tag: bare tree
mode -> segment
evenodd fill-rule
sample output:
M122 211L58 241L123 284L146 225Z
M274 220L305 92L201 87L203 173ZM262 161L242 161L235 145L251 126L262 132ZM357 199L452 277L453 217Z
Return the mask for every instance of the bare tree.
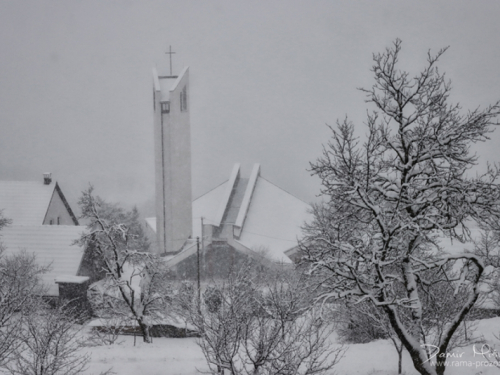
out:
M334 318L338 324L337 332L341 341L348 343L365 343L380 339L387 339L391 341L398 355L398 374L402 374L402 365L404 345L395 332L386 313L375 305L369 299L357 303L348 300L336 305ZM443 285L436 283L431 285L431 291L423 292L423 313L422 328L424 340L427 345L428 351L431 355L439 345L446 330L452 322L458 310L463 306L466 293L454 294L454 290L450 290L450 285ZM484 342L483 338L476 335L476 322L463 320L462 324L458 327L448 346L448 352L461 347ZM412 318L403 310L402 320L407 321Z
M193 309L197 308L197 298L198 294L194 282L185 280L173 284L173 288L171 309L176 318L178 318L184 322L184 335L188 337L188 333L194 333L194 327L190 327L188 331L188 326L191 322Z
M13 359L4 366L11 375L74 375L83 373L90 359L89 355L81 352L84 344L79 333L80 329L75 324L75 311L68 311L66 303L54 309L47 307L40 307L25 320L17 336L19 343L15 348L12 354Z
M369 300L385 312L395 333L409 353L416 370L422 374L444 374L445 361L430 362L425 348L426 340L422 326L426 318L423 306L426 291L433 282L453 286L453 293L464 296L463 301L441 333L437 349L442 354L448 350L454 335L480 295L479 286L486 276L484 271L488 261L474 252L442 253L440 238L451 238L461 243L470 240L469 222L484 223L500 218L500 190L497 183L499 170L491 165L483 176L472 178L466 172L477 163L477 158L469 152L470 144L487 140L499 113L499 104L461 114L461 107L448 104L451 87L435 66L445 49L433 56L429 52L426 67L415 77L397 68L402 41L396 40L391 48L373 56L374 86L364 90L368 102L375 104L376 111L368 114L366 122L366 141L361 144L354 134L354 125L346 119L332 130L333 137L324 148L322 157L310 165L312 172L320 177L325 204L315 209L315 219L306 229L308 238L301 244L306 260L310 262L312 273L322 279L322 299L349 297L359 301ZM425 278L429 272L433 273L432 283Z
M259 275L260 282L257 282L259 293L255 293L251 299L254 310L246 323L241 346L245 354L245 362L251 364L250 368L242 366L241 373L249 374L294 374L298 375L315 374L323 374L332 369L337 362L341 359L345 350L343 347L333 347L330 339L334 326L323 319L320 309L311 307L313 302L305 277L296 274L292 271L280 271L266 276Z
M441 279L442 271L431 270L422 273L429 285L422 287L420 291L422 302L422 326L424 341L433 348L439 347L451 324L455 323L455 318L460 312L470 296L470 284L467 280L462 286L458 283L443 282ZM469 309L469 313L465 315L460 325L457 326L454 333L449 340L447 350L451 351L455 349L478 343L483 342L485 338L476 335L476 330L477 324L473 321L469 321L471 315ZM441 267L445 274L449 275L453 274L452 265L450 262Z
M159 258L147 251L148 245L137 219L138 215L136 210L128 212L115 205L110 205L97 196L93 196L93 188L91 187L83 193L79 202L82 212L82 219L88 221L88 232L84 233L78 242L87 246L104 271L106 276L104 280L93 285L90 289L89 294L94 310L103 317L109 317L117 314L136 322L141 330L144 342L151 343L150 328L154 322L164 317L168 300L167 289L169 285L168 278L168 272Z
M333 318L337 326L336 331L341 342L348 343L367 343L375 340L386 339L391 341L398 355L398 374L402 374L402 359L404 347L392 328L386 314L375 306L372 305L370 301L364 301L357 303L347 300L342 303L337 303L334 308Z
M125 329L125 322L121 316L112 315L109 319L102 319L99 326L92 327L87 340L87 345L91 346L112 345L116 343L120 335L122 335Z
M44 289L40 280L40 276L47 271L47 267L41 267L37 265L35 256L27 254L24 250L17 254L7 255L4 254L5 250L0 242L0 365L4 365L18 344L17 335L20 328L26 315L37 308L40 302L40 298ZM3 217L0 210L0 229L11 222Z
M4 217L3 211L4 210L0 209L0 230L9 225L12 223L12 220L8 218Z
M38 266L34 255L29 255L25 252L7 256L3 256L0 249L0 365L10 358L10 355L18 343L17 338L17 334L27 315L34 310L36 310L41 302L41 296L44 289L40 280L40 275L46 271L46 268Z
M478 252L484 257L490 260L498 268L500 261L499 253L500 245L500 227L499 223L494 223L492 230L484 230L476 244ZM500 309L500 275L497 271L490 279L490 284L489 293L483 296L482 305L482 311L478 312L482 315L482 313L494 313ZM475 356L482 355L485 360L489 361L491 366L494 366L500 369L500 352L497 345L500 341L500 332L496 331L493 335L497 342L491 343L483 342L482 345L475 345L473 349Z
M231 374L237 374L237 360L243 333L244 323L245 318L248 313L248 305L247 296L237 278L229 277L227 281L216 286L212 286L206 289L203 295L203 303L199 303L193 299L193 303L190 310L191 316L191 321L197 329L201 336L198 342L209 365L214 366L218 374L224 374L226 369Z
M228 279L210 288L205 292L202 304L195 310L193 321L201 333L200 345L209 364L215 366L219 374L227 370L232 374L293 374L297 375L314 374L322 374L334 367L346 350L342 347L331 347L329 342L332 326L322 320L317 310L312 309L304 289L304 283L291 276L282 274L267 280L263 273L255 275L246 268L237 273L230 275Z

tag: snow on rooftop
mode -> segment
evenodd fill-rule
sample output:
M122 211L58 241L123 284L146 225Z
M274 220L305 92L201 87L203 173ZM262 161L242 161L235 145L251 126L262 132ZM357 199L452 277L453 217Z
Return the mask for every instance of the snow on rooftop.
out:
M81 284L89 280L89 276L82 276L66 275L62 275L55 278L55 283L66 283Z
M170 91L172 87L176 83L177 79L175 78L163 78L159 80L161 95L161 100L164 101L169 101L170 99Z
M217 216L220 204L224 199L229 181L226 181L193 201L193 238L201 237L201 217L204 217L204 224L212 224L216 223L218 219Z
M233 212L234 220L243 226L235 231L235 241L247 249L262 254L277 262L291 263L290 259L284 252L298 246L297 239L302 237L302 227L304 223L312 220L311 206L259 176L259 167L257 163L250 179L240 178L237 184L235 178L231 178L195 200L193 204L193 226L192 238L201 237L201 217L204 223L217 226L232 225L232 223L220 223L221 217L221 205L226 208L222 211L225 221ZM156 218L146 218L146 224L156 232ZM235 190L235 185L245 193L242 200L235 199L238 194ZM240 168L237 163L230 177L235 177ZM172 261L178 261L179 255L172 257ZM229 199L228 191L233 193Z
M50 266L49 271L41 276L42 281L48 288L48 295L57 296L59 291L54 279L66 275L75 275L76 277L83 255L83 248L77 245L73 245L73 242L79 238L85 227L79 226L65 226L61 225L55 226L46 225L30 226L17 226L13 225L2 229L0 233L0 240L6 248L4 255L15 254L25 251L29 254L35 254L37 262L42 266Z
M312 218L309 205L283 190L261 177L258 177L245 222L239 240L244 246L255 251L264 252L266 256L276 261L288 263L292 261L283 253L286 251L298 245L297 239L302 237L302 227L306 221L310 221Z
M55 187L55 182L46 185L39 181L0 181L0 210L3 210L3 216L12 220L13 225L42 225L44 219L52 197Z
M149 217L151 218L146 218L145 220L148 227L155 232L156 232L156 217Z
M192 226L193 234L192 238L201 237L201 217L204 217L204 224L214 224L217 219L216 217L220 203L223 199L228 181L226 181L193 201L192 211L193 209L193 222ZM145 218L147 226L156 232L156 217Z
M177 86L187 72L190 67L185 67L182 71L178 76L172 76L158 75L156 69L153 69L153 75L154 79L155 89L156 90L161 92L161 101L170 101L170 92L176 89Z

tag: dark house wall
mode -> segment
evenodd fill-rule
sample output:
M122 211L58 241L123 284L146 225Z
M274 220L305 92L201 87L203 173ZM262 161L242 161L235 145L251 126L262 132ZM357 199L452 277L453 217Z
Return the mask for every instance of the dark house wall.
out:
M89 280L81 284L73 283L59 283L59 301L69 301L70 307L74 307L79 313L85 314L89 317L93 315L92 309L88 299L87 292L89 285L104 278L106 274L103 269L101 259L95 255L90 246L87 246L84 251L84 254L78 271L76 276L88 276Z
M78 315L83 314L85 318L91 316L92 312L90 304L87 297L87 290L89 285L89 281L80 284L74 283L59 283L59 297L60 301L64 301L68 302L69 307L73 309Z
M229 273L236 271L244 266L253 265L256 267L263 267L260 262L242 253L237 251L226 243L222 245L208 245L205 249L205 254L200 250L200 279L207 280L227 277ZM197 279L197 253L180 262L176 267L176 277L179 279Z
M86 246L82 260L78 271L77 276L89 276L89 285L96 281L103 279L106 275L103 266L102 259L96 255L93 250L92 246Z

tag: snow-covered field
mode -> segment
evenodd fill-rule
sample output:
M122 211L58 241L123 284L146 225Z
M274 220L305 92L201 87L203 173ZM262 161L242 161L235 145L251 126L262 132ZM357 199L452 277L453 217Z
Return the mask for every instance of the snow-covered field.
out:
M147 375L172 375L176 374L189 375L198 375L202 372L206 372L208 369L202 353L196 343L195 339L191 338L176 339L172 338L154 338L153 344L144 344L141 337L137 337L136 346L134 346L134 338L131 336L123 336L121 344L95 347L89 348L92 356L91 362L87 373L96 375L112 367L114 372L119 375L130 375L134 374Z
M134 346L134 338L130 336L123 336L121 344L88 348L92 358L87 374L97 374L112 367L114 372L119 375L139 374L144 375L195 375L208 371L203 355L194 338L155 338L153 344L145 344L141 342L141 338L137 337L136 346ZM335 367L335 373L339 375L392 375L397 373L397 355L395 349L389 341L382 340L366 344L350 345L346 354L339 364ZM455 365L447 368L446 375L487 375L500 374L500 369L492 366L485 365L486 360L479 354L475 355L472 346L456 350L455 355L462 357L448 358ZM478 325L478 330L493 347L496 341L500 350L500 343L493 335L500 331L500 318L481 320ZM403 370L406 375L418 374L412 367L409 356L406 352L403 361ZM481 347L476 345L476 352L481 351Z

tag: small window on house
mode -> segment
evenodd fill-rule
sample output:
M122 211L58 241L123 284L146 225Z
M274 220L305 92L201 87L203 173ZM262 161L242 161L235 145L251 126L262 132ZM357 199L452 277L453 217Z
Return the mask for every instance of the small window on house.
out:
M60 225L60 217L57 217L57 225Z
M184 86L180 94L180 109L182 112L187 111L187 90L186 86Z
M53 225L54 221L53 219L50 219L49 224L52 225Z

